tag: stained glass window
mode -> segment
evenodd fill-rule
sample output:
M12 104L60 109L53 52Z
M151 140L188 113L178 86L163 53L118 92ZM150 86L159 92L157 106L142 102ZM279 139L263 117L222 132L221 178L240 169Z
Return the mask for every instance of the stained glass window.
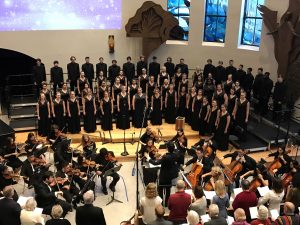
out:
M206 42L216 42L223 43L225 42L226 24L227 16L228 0L206 0L205 15L205 21L204 36L203 40Z
M263 22L262 17L258 9L257 8L258 5L262 5L264 4L264 0L245 0L244 13L243 20L242 33L241 40L241 44L246 45L256 46L259 47L261 39L262 23Z
M175 18L177 18L179 22L179 26L183 29L183 40L188 40L189 30L190 11L190 0L168 0L168 11L172 13L173 14Z

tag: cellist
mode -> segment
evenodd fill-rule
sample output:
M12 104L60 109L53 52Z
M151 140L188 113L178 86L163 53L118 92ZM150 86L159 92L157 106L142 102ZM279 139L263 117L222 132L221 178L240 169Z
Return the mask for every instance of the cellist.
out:
M292 162L292 158L288 155L285 149L285 147L279 146L278 145L277 151L268 155L270 157L274 157L274 161L273 165L276 161L278 162L282 165L280 166L279 166L273 170L274 169L271 169L272 171L269 170L269 172L273 172L277 174L277 175L281 175L289 172L290 162Z
M215 182L219 180L222 180L224 183L225 179L224 174L220 166L214 166L209 173L206 173L202 175L203 182L205 183L204 188L204 190L209 191L215 190Z
M235 180L236 184L236 187L238 187L240 182L240 176L251 170L254 170L256 167L256 162L253 158L248 155L246 150L244 149L240 149L242 150L237 150L232 153L226 154L221 158L221 161L226 158L231 157L231 164L232 164L236 161L238 161L242 166L242 170L236 174Z

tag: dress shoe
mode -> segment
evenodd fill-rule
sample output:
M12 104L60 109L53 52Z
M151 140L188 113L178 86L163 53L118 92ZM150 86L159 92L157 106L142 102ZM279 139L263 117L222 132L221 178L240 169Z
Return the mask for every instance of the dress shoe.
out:
M115 189L115 185L109 185L109 187L113 193L114 192L117 191Z
M108 191L105 189L103 189L102 192L106 195L108 195Z

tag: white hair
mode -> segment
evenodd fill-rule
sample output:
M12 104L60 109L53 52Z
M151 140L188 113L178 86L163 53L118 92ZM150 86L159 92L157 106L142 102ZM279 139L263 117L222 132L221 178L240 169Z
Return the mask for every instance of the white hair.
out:
M191 209L188 213L187 217L187 221L189 225L195 225L199 224L200 219L199 218L199 214L196 212L192 210Z
M25 206L24 208L28 211L34 211L37 205L37 203L34 198L29 198L26 202Z
M214 204L211 204L209 207L209 214L211 218L216 217L219 215L219 209L218 205Z
M91 190L87 191L85 194L84 192L83 199L86 205L87 204L92 204L94 201L94 192Z

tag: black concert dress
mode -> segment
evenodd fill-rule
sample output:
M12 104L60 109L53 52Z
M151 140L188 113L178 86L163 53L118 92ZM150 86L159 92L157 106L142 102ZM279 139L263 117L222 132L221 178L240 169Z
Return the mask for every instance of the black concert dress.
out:
M199 116L199 135L203 135L202 136L206 134L207 133L207 129L208 125L206 120L205 122L205 118L207 114L208 110L208 108L209 104L207 103L206 105L202 104L202 105Z
M114 129L112 127L112 115L111 110L112 112L111 103L111 99L109 98L107 102L105 99L102 99L103 105L102 104L104 114L103 115L101 123L102 130L106 131Z
M134 127L139 128L143 127L141 126L146 127L147 125L147 118L144 119L144 125L143 122L144 112L146 105L146 95L144 94L141 95L143 96L139 96L137 93L135 96L135 102L134 119ZM148 116L146 115L145 115L146 117Z
M50 122L48 108L48 101L46 101L43 103L42 104L39 100L38 105L39 103L39 112L40 120L38 120L38 132L39 136L48 136L48 135L50 131Z
M53 102L53 104L55 116L53 119L55 125L56 124L58 126L61 131L65 132L64 127L66 130L65 125L65 121L64 110L64 106L63 108L64 101L61 99L58 103L55 99Z
M178 112L178 116L185 117L186 120L187 118L186 119L187 113L186 105L187 101L187 94L183 94L185 95L180 95L179 100Z
M171 93L168 89L167 94L167 103L165 113L165 122L170 124L174 124L176 120L176 115L175 98L176 92L174 91Z
M129 113L128 96L127 92L125 96L123 96L120 92L119 97L119 104L120 112L118 112L117 121L117 128L125 130L130 128Z
M217 117L219 110L218 112L218 108L214 109L213 111L211 111L208 124L208 134L210 135L214 134L216 130L216 124L215 126L217 118Z
M90 99L89 100L86 96L84 103L85 101L85 113L86 113L84 117L84 130L88 133L95 132L96 130L96 116L94 112L94 97L93 97Z
M214 138L217 144L219 150L224 151L228 150L228 141L229 135L228 136L229 127L227 132L225 135L225 130L227 122L227 119L228 113L224 114L226 115L223 115L220 113L219 123L217 128L215 134Z
M192 116L192 130L197 131L199 131L199 122L200 124L199 118L199 114L201 109L202 103L202 96L199 100L196 95L195 97L194 108L194 110Z
M80 116L78 114L78 99L74 99L74 101L73 102L70 98L68 101L69 106L70 114L68 125L68 129L70 133L74 134L75 133L79 133L81 129L80 126Z
M161 104L162 104L161 102L161 98L160 94L157 98L154 94L153 97L153 107L151 115L151 124L154 125L161 125L162 123L162 112L161 107L162 109Z

